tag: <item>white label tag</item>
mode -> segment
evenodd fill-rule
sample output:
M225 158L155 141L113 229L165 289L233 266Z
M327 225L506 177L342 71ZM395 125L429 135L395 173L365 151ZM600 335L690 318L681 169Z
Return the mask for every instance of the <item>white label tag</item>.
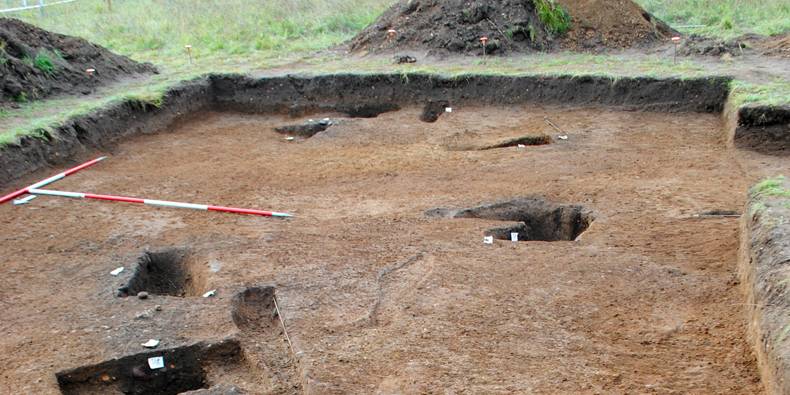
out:
M159 357L154 357L148 358L148 364L150 369L154 370L164 368L164 357L162 356L157 356Z
M111 271L110 274L113 276L117 276L122 272L124 271L124 267L120 267Z
M511 241L515 242L519 241L519 234L516 232L511 232Z
M454 110L450 107L446 107L445 110L448 113L452 113L453 111Z
M486 244L493 244L493 240L494 240L493 236L485 236L483 242Z

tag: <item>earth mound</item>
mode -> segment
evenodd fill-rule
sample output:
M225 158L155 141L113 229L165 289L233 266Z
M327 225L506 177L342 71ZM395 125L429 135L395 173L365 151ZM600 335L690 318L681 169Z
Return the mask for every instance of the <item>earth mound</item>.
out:
M351 52L380 52L423 49L433 53L498 54L568 49L600 51L605 49L644 46L665 40L676 32L630 0L508 0L488 1L448 0L404 0L395 4L351 41Z
M157 72L153 65L138 63L124 56L115 54L104 48L79 38L49 32L15 19L0 18L0 105L15 102L22 102L60 93L90 93L93 88L124 76ZM91 76L86 70L95 69Z

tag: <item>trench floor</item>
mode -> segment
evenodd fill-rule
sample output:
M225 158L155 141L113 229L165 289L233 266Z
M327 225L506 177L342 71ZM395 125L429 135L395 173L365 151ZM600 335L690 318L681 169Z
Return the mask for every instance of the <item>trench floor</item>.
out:
M0 304L4 312L0 321L0 393L58 393L54 372L146 350L139 345L151 338L162 339L162 348L238 334L230 316L230 299L243 285L274 284L305 388L324 393L464 392L479 393L761 393L755 359L745 338L746 321L736 275L739 219L693 217L708 210L744 210L747 187L763 176L790 169L785 160L726 148L722 121L715 115L646 113L599 109L527 106L459 107L430 124L418 120L422 108L409 108L370 119L348 119L311 138L288 141L273 128L338 114L316 114L305 118L208 112L194 115L158 134L134 137L112 149L109 160L50 186L56 189L287 211L296 218L283 220L39 196L26 206L0 205ZM423 211L437 207L459 208L537 194L557 203L580 204L593 211L596 220L578 241L483 244L484 231L502 222L474 219L428 218ZM206 289L218 289L215 298L152 296L145 300L113 296L144 249L189 247ZM554 135L553 144L485 150L460 150L453 147L532 133ZM253 380L238 384L251 393L266 392L270 382ZM546 115L569 135L567 141L543 121ZM22 187L55 172L47 170L17 183ZM127 268L118 278L108 274L119 265Z

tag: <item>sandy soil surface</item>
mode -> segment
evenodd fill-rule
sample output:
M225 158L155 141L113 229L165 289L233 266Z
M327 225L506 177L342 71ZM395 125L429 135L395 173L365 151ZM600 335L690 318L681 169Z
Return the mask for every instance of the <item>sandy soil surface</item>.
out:
M161 339L163 348L232 336L240 338L253 373L233 374L231 383L251 393L312 391L316 393L758 393L762 391L752 351L745 339L745 317L735 271L738 243L738 218L695 218L706 210L742 210L748 186L768 171L788 171L786 160L725 149L723 126L718 116L518 106L501 108L458 108L431 124L419 122L420 108L411 108L370 119L346 119L311 138L288 141L273 128L306 120L272 116L212 113L198 114L162 133L134 138L116 148L108 161L53 185L52 189L115 194L288 211L296 218L285 220L42 197L23 207L0 206L2 337L0 344L0 393L58 393L54 372L145 351L139 344L151 338ZM597 217L578 241L482 244L483 231L503 223L477 219L428 218L423 212L434 207L461 208L537 193L554 202L582 204ZM114 296L144 249L188 248L202 289L219 289L215 298L158 296L144 300ZM256 343L255 331L235 326L230 314L234 293L257 284L273 284L296 357L281 338L277 346ZM554 144L475 151L450 150L450 141L545 132L555 136ZM561 141L543 119L548 115L570 138ZM47 176L49 172L29 176L19 187ZM119 265L128 269L117 278L108 273Z

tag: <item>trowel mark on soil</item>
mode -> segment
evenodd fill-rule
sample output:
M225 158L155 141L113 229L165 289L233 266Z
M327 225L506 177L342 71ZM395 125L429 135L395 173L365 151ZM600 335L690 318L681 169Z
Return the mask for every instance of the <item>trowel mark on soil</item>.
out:
M56 373L56 377L62 393L66 395L79 395L121 393L129 395L173 395L193 390L210 387L215 380L226 380L238 377L250 376L239 342L232 338L215 343L199 343L187 346L141 353L110 360L94 365L89 365ZM151 369L147 359L161 356L164 360L164 368Z
M137 294L144 291L156 295L167 295L180 297L191 296L200 296L206 290L206 274L204 269L199 268L195 260L191 258L189 252L183 249L169 249L157 252L145 252L138 260L135 272L127 284L118 290L118 296L124 297Z
M568 205L553 203L537 197L515 199L498 203L483 205L468 209L454 210L442 208L427 210L426 215L431 217L472 218L520 222L515 225L490 229L486 234L501 240L511 240L511 233L518 233L518 241L572 241L588 229L594 218L590 211L579 205Z
M286 335L283 322L279 314L274 285L249 287L233 296L231 315L233 321L241 332L249 358L257 364L268 373L272 385L277 392L294 393L301 393L301 383L299 379L299 369Z

